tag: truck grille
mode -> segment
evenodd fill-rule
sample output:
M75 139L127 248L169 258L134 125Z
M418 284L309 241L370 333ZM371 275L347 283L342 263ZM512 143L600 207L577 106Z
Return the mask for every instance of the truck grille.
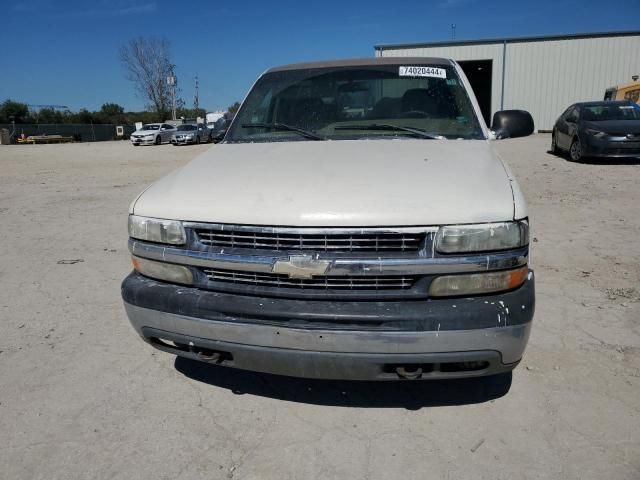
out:
M206 245L223 248L236 248L256 250L285 251L305 250L310 251L339 253L358 252L382 252L386 253L401 252L415 252L422 248L426 234L418 232L408 232L404 233L371 231L359 233L294 233L259 231L254 231L243 229L209 229L197 228L195 231L200 242Z
M319 276L308 279L293 279L284 274L264 273L258 273L232 270L212 269L202 269L209 280L215 282L223 282L262 287L337 290L401 290L411 288L417 277L412 276L353 276L349 277L337 276Z

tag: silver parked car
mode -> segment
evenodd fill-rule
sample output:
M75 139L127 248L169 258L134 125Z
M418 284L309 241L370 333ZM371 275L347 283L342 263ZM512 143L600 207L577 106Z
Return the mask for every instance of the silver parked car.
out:
M211 130L207 128L207 126L203 124L184 124L178 126L177 130L173 134L171 138L171 143L175 146L183 144L200 144L202 141L207 143L212 140L211 135Z
M130 138L131 142L134 146L143 145L159 145L170 141L172 135L176 130L175 126L165 123L153 123L143 125L142 129L134 132Z

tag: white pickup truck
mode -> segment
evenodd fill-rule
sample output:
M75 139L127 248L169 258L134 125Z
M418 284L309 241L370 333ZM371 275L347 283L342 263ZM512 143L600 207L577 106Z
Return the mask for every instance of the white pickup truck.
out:
M379 58L289 65L268 70L257 80L228 130L223 142L149 187L130 205L129 245L135 270L122 283L122 294L129 319L140 336L155 347L171 353L224 366L299 377L364 380L427 379L488 375L511 371L523 356L534 314L534 276L529 267L529 222L524 198L510 170L492 149L493 134L488 130L464 73L454 61L435 58Z

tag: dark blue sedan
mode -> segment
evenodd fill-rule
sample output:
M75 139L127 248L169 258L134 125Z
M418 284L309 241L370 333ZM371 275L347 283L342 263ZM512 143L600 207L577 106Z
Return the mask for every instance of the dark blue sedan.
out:
M564 151L569 153L571 160L576 162L588 157L609 158L640 157L640 106L629 101L600 101L577 103L569 107L558 119L553 127L551 150L557 154Z

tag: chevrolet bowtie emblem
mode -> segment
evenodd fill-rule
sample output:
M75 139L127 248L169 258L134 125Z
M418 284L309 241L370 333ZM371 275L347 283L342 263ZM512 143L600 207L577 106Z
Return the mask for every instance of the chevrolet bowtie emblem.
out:
M291 278L300 279L310 279L315 275L324 275L327 271L331 263L331 260L321 260L310 255L294 255L285 260L285 259L276 260L272 268L272 273L285 274Z

